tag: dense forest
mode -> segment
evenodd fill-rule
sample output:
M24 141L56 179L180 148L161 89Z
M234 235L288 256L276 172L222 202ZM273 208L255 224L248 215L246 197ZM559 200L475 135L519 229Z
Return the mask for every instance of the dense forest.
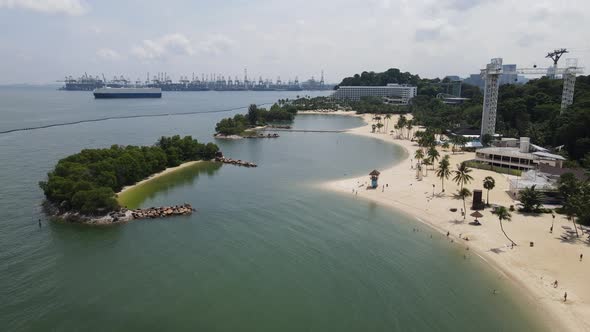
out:
M39 183L48 201L59 206L61 210L70 210L79 211L85 214L104 214L119 208L115 194L125 186L133 184L167 168L176 166L188 161L212 159L219 150L216 144L211 143L203 144L189 136L182 138L177 135L172 137L161 137L154 146L124 146L114 145L109 148L99 149L86 149L78 153L59 160L53 171L48 174L48 180Z

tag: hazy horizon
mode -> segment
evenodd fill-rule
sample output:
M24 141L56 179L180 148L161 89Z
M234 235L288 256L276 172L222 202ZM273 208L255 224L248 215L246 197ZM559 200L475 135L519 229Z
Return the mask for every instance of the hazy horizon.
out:
M365 71L383 71L392 67L430 78L457 75L464 77L477 72L493 57L502 57L505 63L514 63L521 67L548 67L552 62L544 56L553 49L565 47L572 51L563 58L578 58L581 67L590 62L590 46L580 32L590 30L590 2L579 0L558 2L525 0L516 2L483 0L429 0L418 3L407 0L372 0L364 2L345 0L310 1L296 0L285 2L262 0L201 1L173 0L165 4L156 1L0 0L0 35L3 42L0 46L0 84L49 84L68 76L78 77L84 74L112 77L122 75L133 80L145 80L147 73L167 72L175 81L181 76L216 74L242 79L246 67L250 78L256 79L260 76L274 80L279 76L284 81L298 77L301 82L313 76L318 79L323 69L326 82L337 83L344 77Z

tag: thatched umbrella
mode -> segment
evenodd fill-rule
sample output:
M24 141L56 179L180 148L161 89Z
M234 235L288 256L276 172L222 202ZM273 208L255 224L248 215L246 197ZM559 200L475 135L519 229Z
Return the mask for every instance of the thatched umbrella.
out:
M369 175L374 176L379 176L380 174L380 172L376 170L374 170L370 173L369 174Z
M471 214L470 215L470 216L475 217L475 221L478 222L480 222L476 219L483 217L483 215L478 211L476 211Z

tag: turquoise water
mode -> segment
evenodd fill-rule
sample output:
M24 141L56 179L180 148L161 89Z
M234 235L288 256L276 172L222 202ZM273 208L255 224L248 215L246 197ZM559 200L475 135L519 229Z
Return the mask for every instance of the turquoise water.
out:
M210 140L215 121L233 112L108 121L0 135L1 190L0 249L0 325L6 331L159 331L163 330L234 331L507 331L541 330L522 299L507 296L512 289L474 257L463 258L464 250L398 212L351 196L317 190L315 182L362 174L389 165L404 156L402 150L374 139L334 133L281 133L280 139L264 140L216 141L227 156L259 163L258 169L202 164L160 183L157 189L137 198L142 207L189 202L199 211L191 216L159 220L145 220L112 227L89 227L48 222L37 210L43 197L36 184L58 159L86 147L101 147L113 144L152 144L159 135L190 134L202 140ZM144 101L94 103L82 94L45 90L0 89L0 100L8 100L9 110L0 105L0 119L7 118L11 123L0 122L8 129L27 123L55 123L72 118L84 119L112 113L181 112L218 109L271 101L293 95L286 93L186 93L168 94L154 104ZM295 128L332 129L352 128L362 124L357 118L304 115L296 117ZM18 103L29 100L19 121ZM500 295L491 295L491 289L500 289ZM37 218L42 218L42 228L37 227Z

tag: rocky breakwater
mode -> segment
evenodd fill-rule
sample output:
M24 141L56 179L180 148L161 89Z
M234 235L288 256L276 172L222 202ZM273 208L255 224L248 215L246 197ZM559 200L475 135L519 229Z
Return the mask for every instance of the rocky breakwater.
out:
M131 215L133 219L145 219L162 218L176 216L190 215L195 211L190 204L186 203L182 205L178 205L167 207L154 207L142 209L131 210Z
M217 162L221 162L226 164L230 164L239 166L250 167L257 167L257 164L250 162L239 160L235 160L230 158L222 157L219 156L214 159Z
M189 215L196 211L190 204L186 203L182 205L169 206L130 210L125 208L115 211L109 212L103 215L89 215L70 210L65 211L57 206L46 201L43 205L44 210L48 215L57 220L66 222L77 223L92 225L106 225L123 223L138 219L148 219L163 218L177 216Z

